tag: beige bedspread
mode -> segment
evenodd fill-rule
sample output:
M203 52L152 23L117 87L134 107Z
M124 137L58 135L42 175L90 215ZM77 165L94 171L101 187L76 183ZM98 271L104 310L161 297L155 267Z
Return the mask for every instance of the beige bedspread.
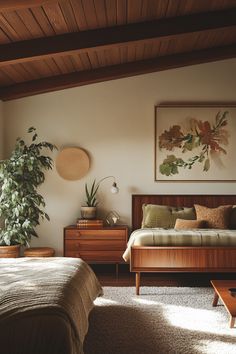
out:
M136 230L131 234L125 253L123 255L124 260L128 262L130 258L130 253L132 245L137 246L217 246L221 247L226 246L236 246L236 230L206 229L178 230L174 229L152 228L145 228Z
M101 287L90 267L80 259L57 257L59 258L34 258L0 259L0 341L2 354L14 354L18 353L27 354L76 354L83 353L83 341L88 329L88 315L93 306L93 300L102 293Z

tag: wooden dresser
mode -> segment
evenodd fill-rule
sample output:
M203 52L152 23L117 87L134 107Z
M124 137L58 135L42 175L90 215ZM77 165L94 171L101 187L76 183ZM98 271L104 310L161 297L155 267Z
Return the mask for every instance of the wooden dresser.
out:
M119 225L112 227L106 226L98 229L86 227L87 228L79 228L75 225L64 227L64 257L77 257L81 258L88 263L112 263L116 264L116 270L118 274L118 264L125 263L122 256L126 248L128 237L128 226L124 225Z

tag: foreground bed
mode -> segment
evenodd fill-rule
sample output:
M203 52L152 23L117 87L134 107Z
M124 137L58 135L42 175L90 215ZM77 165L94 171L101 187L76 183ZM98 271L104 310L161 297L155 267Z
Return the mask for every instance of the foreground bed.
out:
M221 245L213 246L209 245L177 246L131 246L130 257L130 271L136 273L136 293L139 294L140 286L140 274L143 272L236 272L236 246L231 244L223 246ZM142 221L142 208L143 204L169 205L179 207L179 206L192 207L195 203L207 206L213 208L223 205L236 205L236 195L132 195L132 220L133 230L140 229Z
M64 258L21 258L17 259L0 259L0 334L1 352L11 354L19 353L30 354L43 354L47 353L54 354L78 354L83 353L83 341L88 329L88 315L93 306L93 300L102 293L100 285L90 267L80 259Z

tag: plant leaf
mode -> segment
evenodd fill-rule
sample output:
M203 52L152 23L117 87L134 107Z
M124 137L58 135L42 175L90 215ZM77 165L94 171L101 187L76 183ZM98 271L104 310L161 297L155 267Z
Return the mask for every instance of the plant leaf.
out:
M205 161L203 171L207 172L210 168L210 161L208 157Z

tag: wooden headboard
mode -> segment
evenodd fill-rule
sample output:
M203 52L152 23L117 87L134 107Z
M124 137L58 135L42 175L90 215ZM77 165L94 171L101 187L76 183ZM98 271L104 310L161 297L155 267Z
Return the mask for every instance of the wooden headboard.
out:
M141 227L142 217L142 204L156 204L174 206L180 206L191 207L196 204L204 205L208 207L216 207L222 205L236 205L236 195L148 195L141 194L137 195L132 195L132 228L133 230L137 229Z

